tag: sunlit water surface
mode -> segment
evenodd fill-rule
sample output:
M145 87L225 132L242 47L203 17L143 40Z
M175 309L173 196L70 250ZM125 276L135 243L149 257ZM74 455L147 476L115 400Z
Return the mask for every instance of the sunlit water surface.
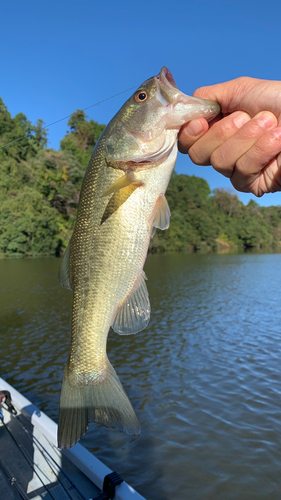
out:
M110 331L108 346L109 357L119 375L137 413L142 429L140 436L133 437L93 424L81 442L149 500L236 500L281 499L281 255L214 255L208 256L171 254L160 256L149 256L145 267L152 310L149 328L134 336L120 336ZM50 416L57 421L60 389L64 365L69 352L72 293L58 286L57 277L60 260L54 259L0 260L1 290L1 320L0 325L1 375Z

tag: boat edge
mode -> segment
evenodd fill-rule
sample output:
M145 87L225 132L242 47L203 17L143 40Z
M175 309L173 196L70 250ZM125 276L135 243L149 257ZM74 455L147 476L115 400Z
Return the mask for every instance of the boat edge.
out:
M53 445L57 447L57 424L49 417L6 381L0 377L0 389L7 390L10 392L13 403L30 422L33 426L38 428L47 438ZM79 443L76 443L71 449L59 451L64 455L100 489L102 490L105 476L114 472L104 464ZM132 487L124 481L116 488L114 500L145 500L145 498L141 495Z

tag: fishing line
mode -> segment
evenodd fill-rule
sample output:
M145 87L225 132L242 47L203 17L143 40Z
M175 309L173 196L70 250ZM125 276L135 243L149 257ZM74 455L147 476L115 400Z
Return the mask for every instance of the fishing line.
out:
M33 461L26 450L19 444L8 427L4 421L3 419L2 422L5 429L17 447L20 452L23 456L33 471L36 475L38 479L41 483L43 487L49 495L52 500L56 500L51 491L44 482L41 477L38 473L35 468L35 462L33 466ZM38 465L37 466L41 473L42 473Z
M82 500L87 500L87 499L71 479L60 466L56 461L44 447L40 442L34 435L24 424L21 418L21 415L19 415L18 418L23 428L30 438L36 444L38 449L48 464L53 473L56 474L51 464L47 459L45 455L46 454L49 459L50 460L54 463L57 468L64 476L68 481L72 488L74 488L76 491L80 496ZM56 475L58 481L62 487L65 491L67 495L70 499L72 498L63 483L60 479L58 475Z
M105 102L118 96L127 92L137 87L135 86L134 86L112 96L102 100L98 102L83 109L81 110L83 111L99 105L100 104ZM27 137L31 138L33 137L29 135L31 134L25 134L25 135L20 137L20 138L14 140L1 146L0 145L0 149L2 149ZM69 115L49 124L41 128L41 130L43 130L69 118L70 118L71 115Z
M17 492L19 496L22 500L29 500L29 498L22 489L20 485L17 481L9 472L6 468L1 459L0 457L0 470L1 468L3 472L10 484Z

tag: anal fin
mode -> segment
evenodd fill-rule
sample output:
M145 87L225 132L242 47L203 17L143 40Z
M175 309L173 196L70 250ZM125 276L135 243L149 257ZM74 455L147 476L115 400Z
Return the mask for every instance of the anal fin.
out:
M134 334L144 329L148 325L150 317L150 311L151 311L148 293L145 281L146 277L143 271L138 277L134 288L130 295L127 298L117 313L112 326L113 330L117 333L124 335Z

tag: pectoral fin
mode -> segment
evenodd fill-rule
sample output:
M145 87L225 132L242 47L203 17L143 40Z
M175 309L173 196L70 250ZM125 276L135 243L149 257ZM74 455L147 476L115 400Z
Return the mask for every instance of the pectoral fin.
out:
M158 228L162 230L168 229L170 220L171 213L165 196L164 195L160 195L157 201L152 215L153 219L153 220L152 224L154 228Z
M71 284L70 281L70 252L71 240L70 240L63 257L59 271L58 279L61 286L67 289L72 290Z
M130 171L120 178L105 191L102 195L102 197L103 197L110 194L120 190L132 184L141 185L142 183L136 179L135 174L131 171Z
M127 186L121 190L116 191L110 199L106 207L101 220L101 224L102 224L114 213L118 210L121 205L127 201L127 200L131 195L138 187L138 186L134 184L130 184L132 185Z
M145 282L146 277L144 273L142 273L137 279L133 292L127 298L119 310L112 325L114 331L122 335L134 334L144 329L148 325L150 317L150 305L147 288Z

